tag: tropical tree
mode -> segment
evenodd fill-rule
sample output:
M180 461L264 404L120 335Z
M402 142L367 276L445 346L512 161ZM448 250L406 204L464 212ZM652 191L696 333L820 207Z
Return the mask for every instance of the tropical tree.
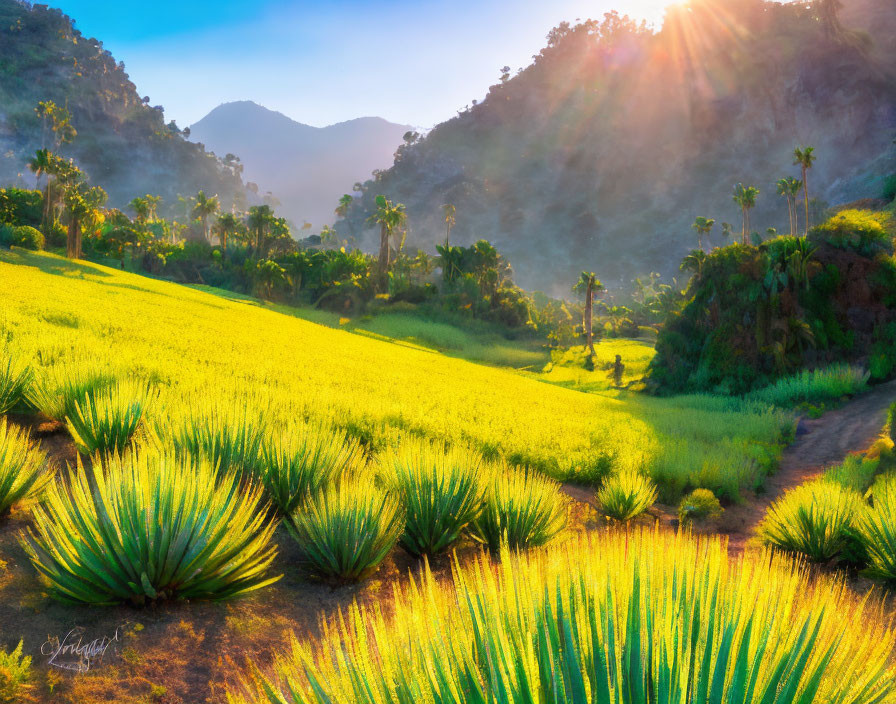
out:
M380 275L384 276L390 265L390 241L395 232L401 230L406 222L407 218L405 207L402 203L395 204L384 196L378 195L375 200L377 210L370 219L373 223L379 224L381 229L381 236L378 265Z
M52 101L40 101L34 111L42 122L42 147L46 149L46 130L48 123L55 137L55 147L58 151L62 144L72 142L77 135L77 132L71 123L71 113L67 108L58 106Z
M253 240L253 249L255 250L256 256L261 257L261 253L266 244L268 233L270 230L274 217L273 211L270 205L251 206L246 219L246 223Z
M792 177L786 177L779 180L776 185L778 195L787 199L790 221L790 232L791 236L795 236L797 227L796 196L802 186L802 182Z
M235 234L240 224L238 218L232 213L223 213L218 216L214 229L220 241L222 249L222 254L226 259L227 251L227 240Z
M456 222L456 207L451 204L446 204L442 206L446 226L446 234L445 247L447 248L449 245L450 232Z
M701 248L690 252L682 261L680 265L680 271L692 271L698 278L702 276L704 266L707 259L707 255Z
M802 183L804 195L805 209L805 234L808 235L809 227L809 203L808 180L808 171L811 169L816 158L814 155L814 147L808 146L809 147L797 148L794 151L794 165L801 166L802 176Z
M147 219L154 222L157 218L157 210L162 201L162 197L149 194L147 194L143 197L147 204Z
M702 216L696 218L692 228L698 232L698 246L700 250L703 250L703 237L709 235L715 224L715 220L711 218L707 218Z
M722 226L722 238L724 242L726 242L733 237L733 233L734 227L731 223L723 222L721 228Z
M603 285L596 277L595 273L591 272L582 272L579 279L573 288L574 292L585 292L585 302L583 314L583 329L585 342L584 345L586 351L592 356L596 355L593 343L593 314L594 294L604 289Z
M35 175L36 180L39 186L42 176L45 180L42 224L45 230L49 220L50 206L50 174L52 170L54 154L46 149L40 149L36 151L35 156L28 161L28 167Z
M747 245L747 238L750 228L749 212L756 204L757 198L760 192L758 188L751 186L745 186L741 182L735 186L733 197L734 202L740 206L742 210L743 227L742 232L742 243Z
M129 205L135 214L135 218L140 224L144 223L148 220L150 211L149 204L144 197L136 197L130 201Z
M66 184L63 193L63 202L68 223L67 234L67 254L69 258L77 259L82 257L82 227L88 223L99 223L103 217L99 210L105 202L108 194L100 187L89 187L80 176Z
M206 242L210 240L209 231L208 218L216 213L219 209L219 200L217 195L211 196L207 196L202 189L197 193L196 202L192 212L192 217L199 219L202 225L203 232Z

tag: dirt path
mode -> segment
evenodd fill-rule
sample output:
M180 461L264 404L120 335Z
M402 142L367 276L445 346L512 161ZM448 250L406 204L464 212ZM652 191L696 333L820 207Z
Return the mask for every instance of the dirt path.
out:
M719 532L729 535L729 548L731 552L740 552L755 535L755 531L773 501L786 491L818 475L827 467L838 464L850 453L866 450L880 434L885 422L887 410L896 399L896 380L877 387L840 408L829 412L818 419L801 420L795 442L785 449L778 471L766 480L765 493L741 505L733 506L727 509L718 528Z

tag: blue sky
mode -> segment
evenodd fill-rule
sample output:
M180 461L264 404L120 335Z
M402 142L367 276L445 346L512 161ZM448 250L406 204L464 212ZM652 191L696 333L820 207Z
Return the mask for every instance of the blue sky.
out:
M165 107L167 117L187 127L221 102L249 99L311 125L324 125L371 114L425 128L453 116L458 109L483 96L503 65L518 69L543 47L546 33L560 21L599 16L612 7L658 23L667 0L432 0L420 2L339 0L323 3L275 0L204 0L200 2L101 0L49 0L75 19L82 33L99 38L127 70L142 95Z

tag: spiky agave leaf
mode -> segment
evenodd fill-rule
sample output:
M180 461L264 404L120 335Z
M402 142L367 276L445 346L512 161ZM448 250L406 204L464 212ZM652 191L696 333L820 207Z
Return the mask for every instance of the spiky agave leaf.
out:
M896 475L891 474L878 478L873 487L873 506L864 508L858 512L855 522L855 531L866 551L870 565L868 571L871 575L890 582L896 581Z
M539 473L512 469L497 469L490 481L483 510L470 526L471 533L478 540L486 544L493 551L498 551L502 545L515 549L544 545L566 527L568 516L568 502L561 492L559 483L545 477Z
M607 480L598 492L598 500L604 514L618 521L627 522L648 510L655 502L657 498L657 487L651 479L636 471L623 471Z
M277 581L267 573L277 551L271 541L276 524L266 520L261 509L261 488L243 487L237 492L238 479L232 472L220 476L208 462L193 463L154 452L139 452L95 462L91 468L77 467L68 480L51 485L44 502L34 510L34 527L22 535L22 544L53 596L64 601L95 604L136 603L165 599L220 599L240 595Z
M766 543L786 550L802 554L817 562L824 562L836 556L844 547L855 518L862 508L862 499L859 493L834 481L821 479L806 483L790 490L772 504L759 528L759 534Z
M406 526L400 542L413 555L430 555L440 553L455 543L467 525L478 516L482 509L485 485L482 474L488 470L483 464L481 455L468 450L456 448L449 449L423 441L405 443L400 449L387 453L380 462L381 476L385 484L401 498L406 514Z
M74 401L66 418L66 424L80 452L84 454L120 454L127 448L142 422L147 406L153 402L157 395L146 381L135 380L119 380L110 385L85 394L83 398Z
M268 497L282 515L290 515L309 497L319 492L342 473L360 463L362 455L360 443L325 426L304 424L296 426L262 443L256 471L257 478L264 487Z
M64 421L72 412L75 404L111 385L115 382L115 376L96 367L94 361L81 359L71 361L67 364L54 366L36 375L26 393L26 399L34 408L53 420Z
M350 478L310 498L304 506L289 516L286 522L287 527L302 549L313 572L322 578L345 582L358 581L373 573L395 544L404 529L404 510L398 498L378 486L368 474Z
M6 419L0 419L0 516L6 513L15 503L40 493L53 476L46 469L45 454L31 444L29 433L9 424Z
M272 676L256 672L231 694L231 702L329 704L333 702L495 704L554 702L566 704L723 703L728 704L871 704L887 701L896 693L896 672L891 665L896 637L879 604L854 596L842 581L825 578L812 582L803 568L781 554L753 553L732 560L722 539L639 530L584 535L548 550L504 554L497 564L486 559L454 569L453 587L427 573L398 590L386 608L356 604L326 625L322 638L306 643L293 642L292 652L278 658Z
M33 373L29 365L23 362L16 352L6 348L0 356L0 415L6 414L24 400L32 382Z

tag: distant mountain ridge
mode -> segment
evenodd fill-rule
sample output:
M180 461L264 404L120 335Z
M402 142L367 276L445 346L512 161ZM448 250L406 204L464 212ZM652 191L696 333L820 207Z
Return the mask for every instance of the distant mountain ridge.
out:
M392 164L394 153L411 127L392 123L378 117L363 117L320 128L307 125L250 101L237 101L220 105L191 127L190 138L220 156L231 153L239 157L244 167L243 179L257 184L261 193L269 191L282 203L278 210L299 225L306 220L317 227L334 222L334 209L340 196L351 192L353 184L367 180L374 170L387 168Z

